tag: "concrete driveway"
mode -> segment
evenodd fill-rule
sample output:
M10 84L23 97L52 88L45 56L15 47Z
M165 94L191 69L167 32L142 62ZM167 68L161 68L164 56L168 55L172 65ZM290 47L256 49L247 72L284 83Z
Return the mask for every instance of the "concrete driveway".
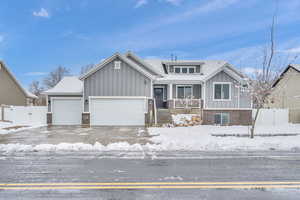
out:
M96 142L106 145L110 143L121 142L128 142L129 144L133 144L137 143L142 144L149 142L149 135L144 127L93 127L85 128L78 126L51 126L49 127L45 127L27 130L9 134L0 135L0 144L4 144L15 143L35 145L40 144L48 144L71 143L86 143L93 144Z

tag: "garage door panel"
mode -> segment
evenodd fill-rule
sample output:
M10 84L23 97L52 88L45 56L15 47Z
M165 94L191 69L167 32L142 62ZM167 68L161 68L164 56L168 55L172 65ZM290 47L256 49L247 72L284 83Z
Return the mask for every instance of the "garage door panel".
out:
M91 99L91 125L101 125L105 126L108 125L133 125L144 125L145 121L145 99Z
M53 99L52 104L53 121L53 125L80 125L81 123L82 106L82 102L81 99Z

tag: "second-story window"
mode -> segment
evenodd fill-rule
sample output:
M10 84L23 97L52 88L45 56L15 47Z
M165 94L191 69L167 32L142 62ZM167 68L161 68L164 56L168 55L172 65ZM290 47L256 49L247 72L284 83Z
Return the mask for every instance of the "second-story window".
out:
M194 74L196 70L194 69L197 67L193 66L174 66L174 72L177 74Z

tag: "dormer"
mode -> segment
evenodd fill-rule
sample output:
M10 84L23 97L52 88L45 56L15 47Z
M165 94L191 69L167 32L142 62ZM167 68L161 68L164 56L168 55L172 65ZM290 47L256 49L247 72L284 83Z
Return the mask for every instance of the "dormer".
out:
M169 74L175 74L190 75L201 74L201 65L204 63L196 62L185 62L175 61L173 62L167 62L163 63L165 67L165 71Z

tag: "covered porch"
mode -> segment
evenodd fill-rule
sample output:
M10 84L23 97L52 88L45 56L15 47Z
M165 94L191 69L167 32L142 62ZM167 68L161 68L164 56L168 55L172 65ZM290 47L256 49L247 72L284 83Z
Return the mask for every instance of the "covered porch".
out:
M198 109L203 107L203 103L202 98L203 94L203 89L202 84L198 82L196 83L186 82L182 82L184 83L161 83L163 84L158 83L153 85L153 99L155 100L156 108L159 109Z

